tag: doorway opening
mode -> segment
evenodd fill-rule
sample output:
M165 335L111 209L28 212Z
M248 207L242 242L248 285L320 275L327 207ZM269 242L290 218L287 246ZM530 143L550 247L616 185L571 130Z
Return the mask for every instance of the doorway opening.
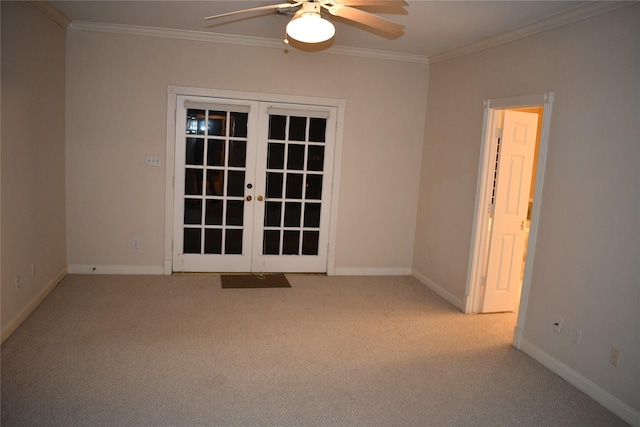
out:
M518 312L518 317L514 337L514 345L518 348L525 319L534 256L537 227L539 215L553 93L548 94L499 99L491 99L485 102L485 118L477 187L476 206L467 285L466 313Z

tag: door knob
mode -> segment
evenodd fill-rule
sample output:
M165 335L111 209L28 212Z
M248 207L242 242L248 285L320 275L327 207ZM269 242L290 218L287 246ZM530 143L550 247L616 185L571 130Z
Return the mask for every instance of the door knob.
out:
M263 196L259 195L257 198L258 201L263 201Z
M525 221L522 221L521 224L520 228L522 229L520 230L524 230Z
M246 200L249 201L253 200L252 199L252 197L253 196L250 195L246 196Z

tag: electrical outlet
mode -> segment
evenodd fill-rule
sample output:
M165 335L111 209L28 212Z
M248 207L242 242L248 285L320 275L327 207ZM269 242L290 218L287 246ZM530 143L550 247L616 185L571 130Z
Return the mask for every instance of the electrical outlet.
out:
M582 332L581 331L580 329L576 328L574 328L572 338L572 342L577 345L580 345Z
M135 249L140 249L141 242L140 239L136 238L135 237L132 241L132 248Z
M617 367L620 355L620 353L618 349L612 346L610 354L609 363L615 367Z
M20 277L17 273L14 277L14 284L16 289L19 289L21 285Z
M428 256L428 252L425 250L423 253L423 260L426 260Z
M35 275L35 264L33 263L31 263L31 276L34 277Z
M562 327L564 319L562 317L558 316L557 316L554 321L553 324L553 329L557 334L561 334Z

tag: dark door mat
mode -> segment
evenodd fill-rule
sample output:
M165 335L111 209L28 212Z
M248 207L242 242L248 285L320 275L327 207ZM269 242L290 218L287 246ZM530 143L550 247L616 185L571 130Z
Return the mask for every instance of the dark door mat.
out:
M256 275L249 274L245 275L221 275L222 287L223 289L254 288L290 288L291 286L284 274L272 274Z

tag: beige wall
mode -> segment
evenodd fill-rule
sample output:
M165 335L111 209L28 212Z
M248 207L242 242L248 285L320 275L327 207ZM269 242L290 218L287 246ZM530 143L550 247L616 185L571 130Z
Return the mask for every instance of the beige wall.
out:
M460 300L464 301L473 219L475 194L485 99L555 92L538 235L524 337L530 351L587 384L591 383L627 406L637 418L640 410L640 253L640 222L637 217L640 204L640 5L636 4L511 43L444 62L431 65L428 106L414 258L414 270ZM565 317L563 335L555 334L551 328L554 315ZM616 369L607 363L612 345L622 352ZM573 327L582 329L582 342L579 347L571 342ZM425 261L421 255L425 249L429 254Z
M2 336L4 340L66 272L65 242L64 175L65 162L64 141L65 63L65 30L26 2L2 2L2 66L1 89L2 93L1 170L1 222ZM18 274L20 278L21 286L17 290L13 279ZM34 276L31 268L34 264Z
M406 63L291 50L230 45L163 38L69 30L67 37L67 223L68 264L79 271L95 265L97 272L124 265L123 271L150 271L163 265L165 182L166 113L167 85L346 99L336 250L336 271L383 272L410 271L411 266L425 114L428 68L426 64ZM161 155L163 168L149 168L144 166L144 155ZM142 239L142 248L133 251L131 242L134 237Z

